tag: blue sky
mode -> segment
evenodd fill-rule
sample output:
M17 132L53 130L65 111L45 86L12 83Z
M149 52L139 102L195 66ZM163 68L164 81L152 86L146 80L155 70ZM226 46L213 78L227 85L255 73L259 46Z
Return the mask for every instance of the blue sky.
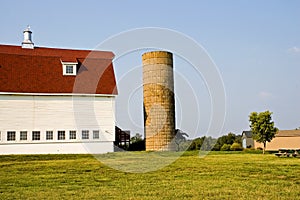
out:
M250 112L268 110L272 111L275 124L279 129L293 129L300 126L300 77L300 1L293 0L285 1L269 0L263 1L259 0L245 1L231 0L223 1L219 0L195 1L138 1L67 1L48 0L42 1L1 0L0 5L0 23L1 27L0 38L0 44L7 44L20 45L22 38L22 32L28 23L32 27L34 44L38 46L65 48L92 49L108 37L133 28L152 27L166 28L178 31L192 38L204 47L219 69L223 80L227 99L226 103L227 111L224 127L222 133L225 134L229 132L239 133L243 130L249 129L248 116ZM117 115L121 128L130 129L133 133L143 131L140 127L142 121L139 107L141 96L141 90L132 98L133 103L128 105L137 124L124 120L121 115ZM193 88L204 91L196 95L203 95L203 100L199 101L202 122L197 134L204 135L210 114L207 108L209 97L202 79L194 83ZM133 53L115 62L115 68L118 79L125 73L141 63L140 53ZM188 77L193 76L192 72L183 68L188 64L176 57L175 68ZM195 116L191 115L181 115L189 118L186 123L177 122L178 127L189 132ZM183 99L180 103L189 110L193 110ZM117 102L124 106L129 101L120 98ZM126 87L119 87L120 92L126 92Z

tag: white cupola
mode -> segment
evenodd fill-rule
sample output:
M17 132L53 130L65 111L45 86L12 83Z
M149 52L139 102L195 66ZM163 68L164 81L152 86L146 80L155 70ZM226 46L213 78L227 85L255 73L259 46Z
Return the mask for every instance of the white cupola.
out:
M32 31L30 30L30 26L26 26L28 27L23 31L24 37L24 39L22 43L22 48L34 49L34 44L31 39L33 38L31 37Z

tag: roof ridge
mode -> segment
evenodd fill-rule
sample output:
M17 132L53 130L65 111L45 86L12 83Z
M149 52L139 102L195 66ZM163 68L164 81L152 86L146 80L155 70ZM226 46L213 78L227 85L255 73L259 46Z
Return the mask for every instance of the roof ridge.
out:
M41 47L36 47L33 49L25 49L20 46L12 45L6 45L0 44L0 53L4 54L17 55L28 55L35 56L35 55L39 56L58 57L62 56L81 58L85 58L92 57L90 58L108 59L112 59L114 58L114 54L112 51L94 50L82 49L84 50L76 49L57 48Z
M63 47L64 48L56 47L51 47L39 46L35 46L35 48L44 49L62 50L67 50L82 51L90 51L105 52L110 52L112 51L99 50L83 49L78 49ZM22 48L22 46L21 45L5 44L0 44L0 48L1 46L14 47Z

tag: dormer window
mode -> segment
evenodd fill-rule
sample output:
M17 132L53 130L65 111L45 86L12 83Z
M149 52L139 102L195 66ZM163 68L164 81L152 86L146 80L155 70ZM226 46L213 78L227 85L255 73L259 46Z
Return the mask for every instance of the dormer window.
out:
M77 64L79 63L75 62L67 62L61 61L63 69L63 75L66 76L70 76L68 75L75 76L77 73Z
M73 75L74 71L74 66L72 65L66 65L66 74L69 74Z

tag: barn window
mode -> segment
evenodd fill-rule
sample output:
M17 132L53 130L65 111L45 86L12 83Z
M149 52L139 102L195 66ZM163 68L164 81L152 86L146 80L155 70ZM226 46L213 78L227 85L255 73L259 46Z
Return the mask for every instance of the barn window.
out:
M63 69L63 75L68 76L75 76L77 72L77 64L79 63L75 62L65 62L61 61Z
M76 139L76 131L72 130L74 131L70 131L69 134L69 139L72 139L70 140L75 139Z
M46 131L46 140L53 140L53 131Z
M32 131L32 140L40 140L40 131Z
M58 131L58 140L65 140L65 131Z
M89 139L89 130L82 130L82 139Z
M74 71L74 66L72 65L66 65L66 74L69 74L73 75Z
M27 131L20 131L20 140L27 140Z
M99 130L93 130L93 139L99 139Z
M15 141L16 139L16 132L14 131L7 131L7 141Z

